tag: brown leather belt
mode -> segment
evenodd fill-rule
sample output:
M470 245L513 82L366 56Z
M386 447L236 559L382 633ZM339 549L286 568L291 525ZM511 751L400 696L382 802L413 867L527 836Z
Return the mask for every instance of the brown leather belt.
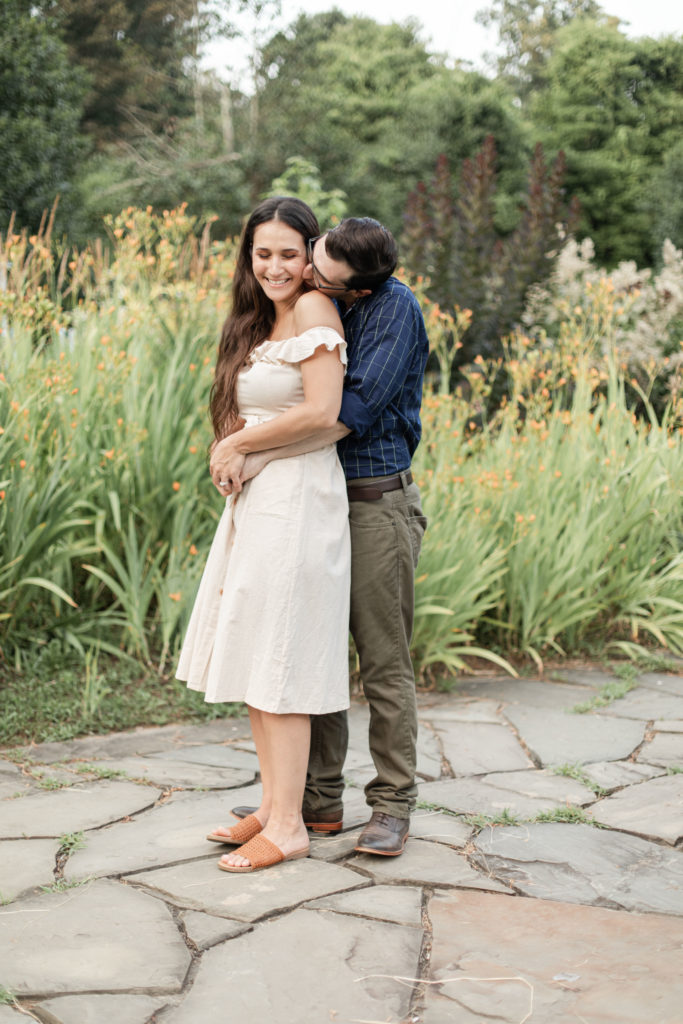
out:
M373 484L354 485L353 481L348 482L347 488L348 500L353 501L369 501L381 499L384 493L400 489L405 485L410 485L413 481L412 473L407 471L383 479L379 479Z

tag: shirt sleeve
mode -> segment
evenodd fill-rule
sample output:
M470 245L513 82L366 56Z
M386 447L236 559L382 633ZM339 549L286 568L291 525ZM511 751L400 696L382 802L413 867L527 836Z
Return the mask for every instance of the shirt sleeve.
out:
M358 350L358 358L350 361L345 382L339 419L358 437L367 432L400 391L405 382L418 342L416 315L412 305L402 294L390 294L378 303L361 328L362 342Z

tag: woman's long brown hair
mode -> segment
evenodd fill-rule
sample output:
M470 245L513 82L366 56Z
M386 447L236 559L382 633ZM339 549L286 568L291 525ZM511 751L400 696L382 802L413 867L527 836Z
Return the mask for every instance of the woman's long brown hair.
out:
M238 374L246 362L251 351L268 337L275 320L275 307L255 278L252 268L252 248L255 229L261 224L272 221L283 222L301 234L305 244L320 233L318 222L312 210L301 200L291 197L273 197L265 200L254 209L245 226L240 242L232 288L232 307L222 329L213 384L211 390L209 408L215 437L218 441L229 433L238 415L236 388Z

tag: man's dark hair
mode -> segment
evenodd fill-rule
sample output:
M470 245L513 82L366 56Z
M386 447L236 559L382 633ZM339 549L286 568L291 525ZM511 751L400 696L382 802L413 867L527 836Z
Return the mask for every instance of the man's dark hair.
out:
M365 289L375 290L390 277L396 265L398 257L397 245L391 232L373 218L347 218L325 235L325 250L332 259L345 260L355 273L345 283L350 290Z

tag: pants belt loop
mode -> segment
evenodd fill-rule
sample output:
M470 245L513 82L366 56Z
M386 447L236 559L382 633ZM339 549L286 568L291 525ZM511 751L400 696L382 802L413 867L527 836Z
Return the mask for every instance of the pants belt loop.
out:
M410 471L400 471L399 476L404 492L405 492L410 485L408 479L408 475Z

